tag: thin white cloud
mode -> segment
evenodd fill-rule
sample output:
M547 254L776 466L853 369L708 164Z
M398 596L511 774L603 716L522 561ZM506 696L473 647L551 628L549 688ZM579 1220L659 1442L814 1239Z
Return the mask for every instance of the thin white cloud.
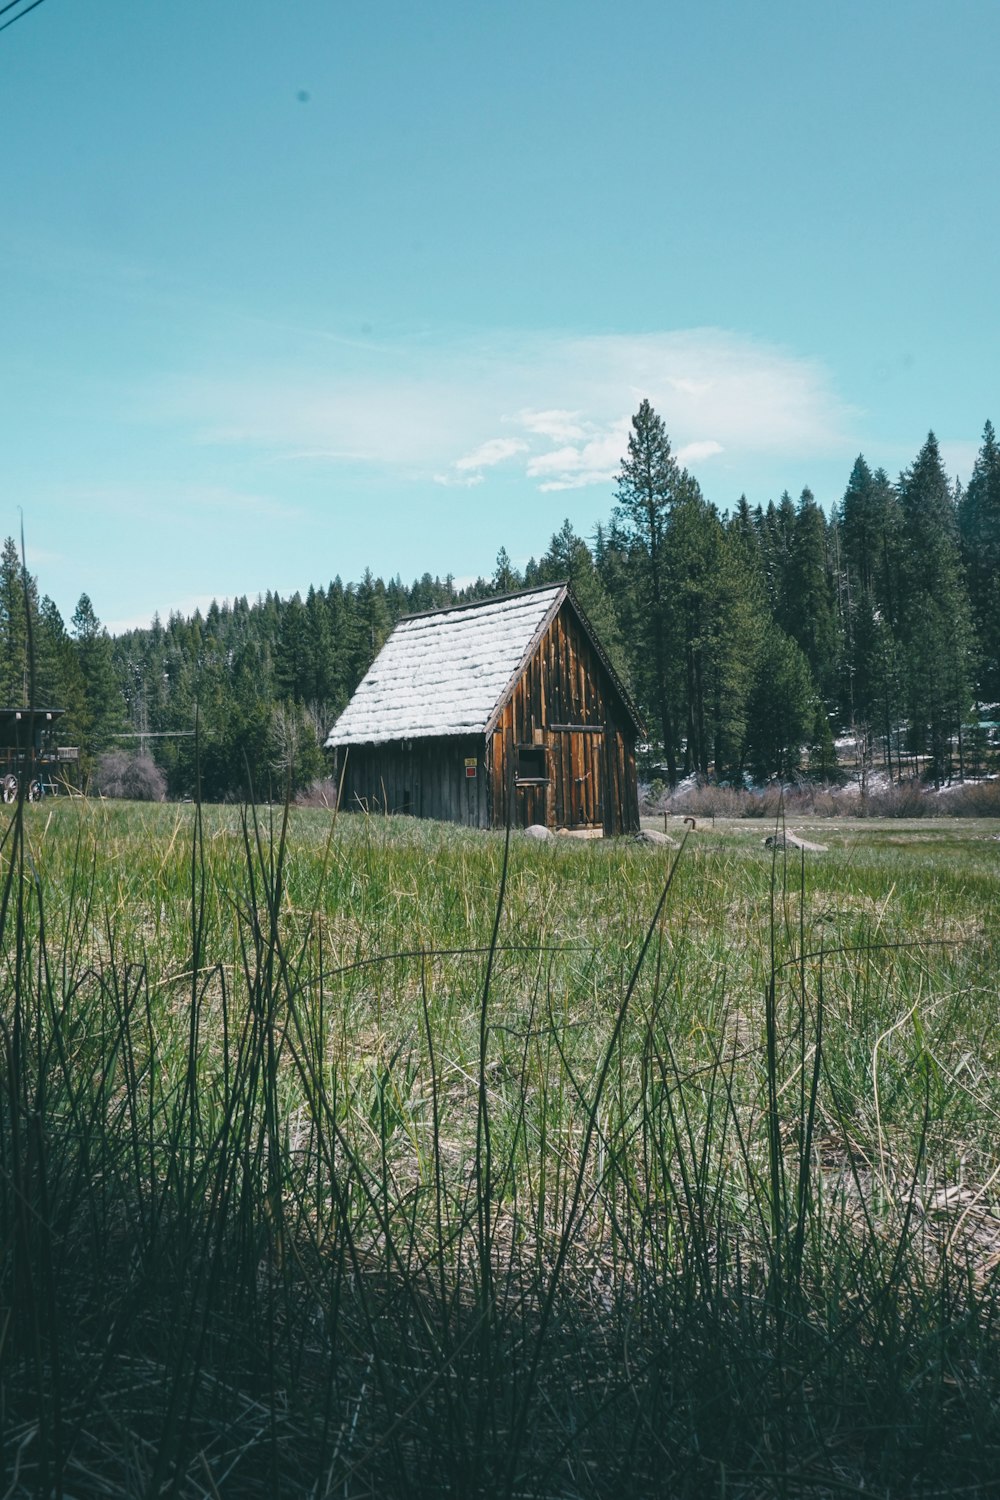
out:
M542 480L539 489L544 492L583 488L593 484L607 484L613 480L627 446L629 419L625 416L611 425L609 429L592 437L585 443L565 446L533 457L527 464L526 471L529 477Z
M663 417L675 448L696 440L707 430L729 451L736 449L809 458L839 449L854 414L835 395L824 367L817 361L730 332L714 329L697 329L642 337L606 336L577 340L572 353L582 368L601 368L603 390L628 387L633 397L632 411L644 395Z
M581 451L577 448L570 445L538 455L529 460L526 466L526 471L530 478L543 478L551 474L578 469L581 465Z
M275 461L390 469L403 480L455 486L497 482L499 470L543 491L609 485L626 450L631 415L645 396L662 416L680 462L693 467L724 454L725 471L738 474L753 461L792 458L800 464L852 451L855 414L839 399L819 361L737 334L711 328L639 335L493 337L487 342L431 346L425 338L368 348L356 367L354 351L337 345L327 369L268 369L211 379L178 377L151 394L146 412L171 423L182 417L202 444L242 447Z
M702 440L689 443L676 451L675 456L678 463L685 467L702 462L723 452L724 446L713 440Z
M432 478L436 484L447 487L471 488L482 484L485 476L480 472L471 474L435 473Z
M35 547L30 542L26 542L25 550L26 560L29 569L35 569L65 563L67 554L54 550Z
M706 395L711 391L712 380L698 380L681 377L668 377L668 384L673 390L692 397L701 397Z
M458 471L479 470L496 465L507 460L516 455L527 450L528 444L522 440L506 438L493 438L482 444L470 453L456 460L454 466Z
M582 413L578 411L553 410L535 411L525 409L508 419L517 423L529 432L556 442L567 442L587 437L587 428L582 421Z

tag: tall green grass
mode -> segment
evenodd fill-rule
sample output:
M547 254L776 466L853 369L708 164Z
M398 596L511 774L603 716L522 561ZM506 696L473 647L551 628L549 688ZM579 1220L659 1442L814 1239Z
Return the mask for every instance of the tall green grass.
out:
M1000 885L994 844L848 845L819 857L766 852L759 840L696 835L675 855L623 843L545 845L398 820L261 809L134 807L68 802L14 809L0 852L0 1245L0 1437L9 1495L897 1496L995 1493L1000 1461L998 1043L993 1029Z

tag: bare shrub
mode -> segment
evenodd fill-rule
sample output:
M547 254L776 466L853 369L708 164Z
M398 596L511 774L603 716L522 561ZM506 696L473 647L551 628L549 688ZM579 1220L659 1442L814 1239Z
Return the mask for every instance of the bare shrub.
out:
M781 804L782 792L780 787L746 788L709 783L682 787L664 794L658 811L698 817L753 818L770 818L776 816Z
M338 784L333 778L325 778L314 781L307 787L297 793L294 799L295 805L299 807L318 808L335 808L337 804L338 792Z
M867 796L861 799L858 811L860 816L883 818L918 818L938 813L942 811L928 795L919 779L912 778L902 782L891 783L869 790Z
M709 783L687 784L672 791L660 780L639 786L641 812L648 817L665 815L772 820L782 811L791 816L885 818L1000 817L1000 779L959 783L936 794L918 777L899 782L870 780L866 794L857 785L844 787L801 781L794 784L741 787Z
M846 810L841 804L840 798L829 786L821 785L812 789L810 811L813 816L828 817L843 815Z
M985 781L962 783L947 790L935 799L940 805L940 812L948 816L973 817L1000 817L1000 780L993 779Z
M130 800L160 802L165 800L167 784L165 775L148 754L131 755L121 750L108 751L100 757L91 780L91 790L100 796Z
M745 809L741 816L749 818L759 818L772 821L780 815L783 809L788 811L788 789L778 785L770 785L762 788L755 788L747 792Z

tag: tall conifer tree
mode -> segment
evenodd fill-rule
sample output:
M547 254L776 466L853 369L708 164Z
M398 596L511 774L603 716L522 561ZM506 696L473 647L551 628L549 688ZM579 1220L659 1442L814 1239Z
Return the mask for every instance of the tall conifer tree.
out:
M903 521L901 636L906 662L906 701L911 751L929 756L929 769L937 784L952 772L952 745L957 746L960 770L962 761L962 736L972 696L972 635L969 606L960 563L956 515L935 435L931 432L913 464L900 478L900 493Z
M636 592L641 602L639 620L645 657L637 677L661 733L670 784L677 783L677 732L673 699L675 691L668 659L671 629L666 538L670 510L676 498L681 477L662 418L654 412L647 398L633 417L626 455L621 461L617 482L615 515L628 541L633 543L638 572Z
M990 705L1000 703L1000 448L992 424L986 421L980 450L967 488L958 506L958 518L962 549L980 660L979 697Z
M791 529L786 570L784 605L785 628L802 650L809 664L814 682L823 702L831 705L836 698L839 644L832 573L828 559L826 519L809 488L803 490Z

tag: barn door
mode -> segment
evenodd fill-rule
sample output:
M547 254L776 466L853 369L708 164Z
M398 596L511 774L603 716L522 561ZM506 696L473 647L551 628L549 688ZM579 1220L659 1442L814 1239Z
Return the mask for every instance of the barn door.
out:
M564 736L564 783L566 791L567 827L572 828L603 828L604 816L604 733L589 730L568 730Z

